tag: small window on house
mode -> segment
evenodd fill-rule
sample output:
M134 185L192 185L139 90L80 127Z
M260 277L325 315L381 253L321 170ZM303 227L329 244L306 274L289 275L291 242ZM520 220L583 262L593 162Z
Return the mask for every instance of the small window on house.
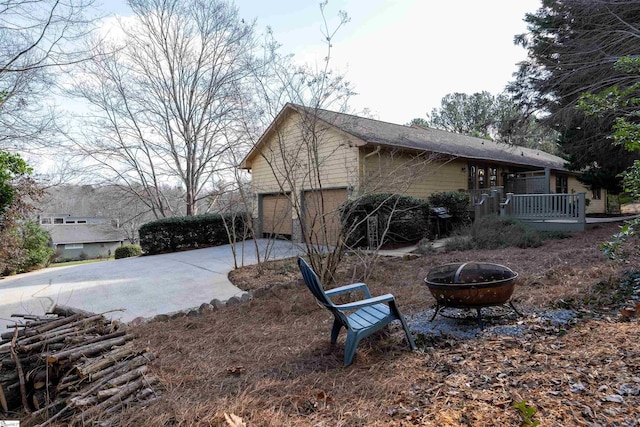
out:
M490 168L490 187L492 187L492 188L497 186L497 168Z
M65 249L83 249L83 244L81 243L78 243L74 244L65 244Z
M64 222L64 218L54 218L54 224L63 224Z
M564 194L568 193L568 177L565 175L557 175L556 178L556 191L554 191L558 194Z
M74 224L77 222L74 220L68 220L64 223L69 224Z
M51 224L51 218L41 218L40 223L43 224Z
M77 223L80 224L85 224L88 222L85 220L78 220Z
M597 188L592 188L592 199L596 200L600 200L601 198L601 188L595 187Z

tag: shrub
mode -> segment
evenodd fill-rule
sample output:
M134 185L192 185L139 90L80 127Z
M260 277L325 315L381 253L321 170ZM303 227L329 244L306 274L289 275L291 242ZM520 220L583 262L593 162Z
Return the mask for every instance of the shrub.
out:
M414 243L427 236L429 229L429 204L423 200L405 196L386 194L375 194L364 196L344 204L341 209L341 219L343 227L347 230L347 244L352 247L360 247L367 246L367 217L373 215L377 217L378 228L380 237L385 229L389 227L382 244L399 243Z
M527 226L520 221L512 217L505 217L494 215L487 215L476 220L471 226L468 231L471 238L466 240L459 235L452 239L447 245L447 250L486 249L498 249L508 247L516 247L520 248L539 247L544 243L541 234Z
M142 253L142 249L139 245L131 244L122 245L115 250L115 259L120 259L124 258L140 256Z
M25 252L25 258L20 264L18 271L22 272L31 270L48 265L54 254L54 250L49 246L50 236L48 232L44 230L35 222L30 220L24 222L20 228L22 239L22 246Z
M516 247L520 248L537 247L541 246L543 242L540 234L520 221L512 217L506 217L494 215L487 215L475 221L471 228L471 234L473 242L476 248L483 249L495 249L509 247Z
M245 222L249 219L247 214L222 215L216 214L206 214L191 216L166 218L150 222L143 225L139 228L140 244L145 253L150 254L165 252L172 252L183 249L187 249L228 244L229 240L224 221L234 226L237 233L242 235Z

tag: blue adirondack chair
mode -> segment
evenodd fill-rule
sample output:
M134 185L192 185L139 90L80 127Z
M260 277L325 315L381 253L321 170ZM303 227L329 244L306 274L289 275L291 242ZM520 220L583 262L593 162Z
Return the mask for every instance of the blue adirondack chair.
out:
M317 300L334 315L334 321L331 333L331 343L335 344L340 331L343 327L348 331L345 346L344 365L348 366L352 363L359 341L363 338L370 335L384 327L394 320L400 320L411 348L415 351L416 347L408 327L397 306L393 294L387 294L376 297L372 297L366 283L356 283L325 291L322 286L318 277L304 259L298 257L298 264L305 282ZM367 299L350 303L337 305L330 300L332 296L361 289Z

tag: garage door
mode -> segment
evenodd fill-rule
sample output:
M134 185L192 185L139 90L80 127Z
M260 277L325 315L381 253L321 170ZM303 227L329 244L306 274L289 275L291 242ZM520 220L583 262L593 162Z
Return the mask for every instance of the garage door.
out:
M269 235L284 235L290 237L292 232L292 222L291 203L286 195L264 195L262 201L262 217L263 233Z
M347 194L346 189L331 189L333 190L311 191L305 192L305 217L306 225L305 230L311 233L312 242L319 244L335 244L340 233L341 227L340 216L338 208L346 200Z

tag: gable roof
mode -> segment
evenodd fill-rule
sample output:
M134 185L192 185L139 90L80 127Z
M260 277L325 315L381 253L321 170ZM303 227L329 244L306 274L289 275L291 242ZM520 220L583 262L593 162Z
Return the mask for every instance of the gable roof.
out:
M78 224L70 225L41 225L42 228L49 232L53 244L98 243L116 242L125 240L124 234L121 229L115 228L107 224Z
M431 128L405 126L333 111L318 109L316 110L288 102L242 162L241 167L250 169L249 162L258 152L259 148L274 131L276 126L291 112L297 112L301 114L315 114L319 120L363 141L363 145L378 145L444 154L456 157L505 163L509 164L552 169L557 170L565 170L566 161L559 157L543 151L483 139Z

